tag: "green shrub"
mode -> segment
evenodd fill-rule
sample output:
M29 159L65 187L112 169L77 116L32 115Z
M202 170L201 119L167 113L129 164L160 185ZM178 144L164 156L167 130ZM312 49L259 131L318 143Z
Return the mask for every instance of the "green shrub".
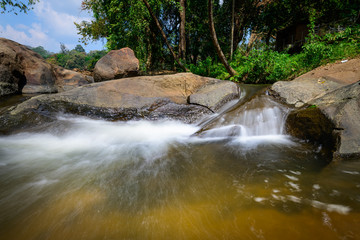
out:
M233 60L230 64L238 74L229 79L237 82L254 83L272 83L281 80L285 80L293 78L313 69L323 64L343 59L357 57L360 53L360 27L358 25L345 28L342 32L327 34L322 37L314 36L304 45L301 52L297 54L291 55L285 52L277 52L264 45L260 45L256 48L252 49L248 52L243 48L238 48L234 55ZM206 60L200 61L195 65L190 65L189 68L192 72L199 75L213 77L226 80L229 76L222 64L214 61L209 57Z
M234 60L231 64L237 72L239 74L232 79L238 81L242 81L246 83L272 83L281 80L285 79L295 71L297 64L293 60L289 54L285 53L280 53L265 47L262 49L254 49L249 52L247 56L246 56L240 52L236 54Z
M212 60L211 57L207 57L206 59L202 61L198 61L197 65L191 64L188 67L192 73L203 76L213 77L216 78L225 79L228 74L227 73L225 68L221 63L217 63Z
M305 67L310 68L314 68L319 66L324 59L328 58L331 54L331 47L330 47L323 42L317 41L312 42L314 43L305 44L303 47L303 58L305 66Z

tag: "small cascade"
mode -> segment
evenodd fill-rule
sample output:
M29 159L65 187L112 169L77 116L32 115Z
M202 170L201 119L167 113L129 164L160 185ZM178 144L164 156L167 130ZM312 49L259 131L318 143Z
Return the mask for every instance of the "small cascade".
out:
M280 104L274 101L266 95L261 95L255 97L249 101L235 108L231 111L219 117L201 129L198 134L199 137L208 141L215 140L229 140L245 144L257 142L256 143L273 141L280 142L289 142L288 136L285 133L284 127L288 109Z

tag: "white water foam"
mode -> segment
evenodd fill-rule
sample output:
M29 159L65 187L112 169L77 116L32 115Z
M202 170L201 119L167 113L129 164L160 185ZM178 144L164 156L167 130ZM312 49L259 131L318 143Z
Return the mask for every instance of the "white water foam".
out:
M160 156L166 153L168 146L175 142L182 142L189 138L192 134L198 130L196 126L173 121L161 121L157 122L141 121L119 122L112 122L75 117L67 117L61 116L59 120L67 123L70 126L62 133L51 132L39 133L23 133L4 137L0 137L0 147L3 153L1 164L5 165L9 162L19 161L32 163L41 161L54 160L66 162L76 156L78 165L86 165L88 162L124 159L132 159L141 158L147 160L151 160Z
M204 131L199 134L202 141L216 141L229 140L231 145L241 145L245 149L252 149L256 148L260 145L267 144L281 144L290 145L294 144L290 136L286 135L284 130L286 114L287 114L287 109L280 105L265 98L259 98L261 99L256 99L243 109L239 109L240 111L230 119L221 119L211 128Z

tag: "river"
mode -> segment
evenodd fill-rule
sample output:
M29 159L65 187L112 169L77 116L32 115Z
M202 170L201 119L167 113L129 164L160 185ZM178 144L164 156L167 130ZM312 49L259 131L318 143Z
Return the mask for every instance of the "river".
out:
M57 120L40 128L23 130L10 135L0 136L0 239L18 240L67 239L275 239L360 239L360 161L331 162L328 156L322 154L321 147L287 136L284 126L288 108L274 101L265 94L253 95L260 87L249 86L242 89L242 98L222 112L207 118L196 124L186 124L174 121L143 121L113 122L63 114L56 114ZM12 104L22 97L6 98ZM4 109L4 101L0 108Z

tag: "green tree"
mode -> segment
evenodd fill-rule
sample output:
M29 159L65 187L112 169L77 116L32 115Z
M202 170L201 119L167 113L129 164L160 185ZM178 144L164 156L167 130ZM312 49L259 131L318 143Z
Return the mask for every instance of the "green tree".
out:
M75 50L71 50L68 54L68 56L64 65L65 68L70 69L78 68L81 69L85 69L86 53L84 52L79 52Z
M39 1L37 0L28 0L27 3L22 2L24 1L12 0L1 0L0 3L1 14L2 13L9 12L13 12L16 14L17 14L17 10L21 12L27 13L31 8L32 10L32 5Z
M178 45L180 37L178 33L180 14L180 7L175 0L162 0L158 1L152 0L147 1L129 0L111 0L107 1L101 0L83 0L82 9L93 13L94 20L90 22L83 22L76 24L79 33L83 36L81 40L85 43L92 40L97 40L101 38L106 38L107 42L107 47L109 50L122 48L127 46L133 49L140 60L147 68L155 68L167 64L173 66L174 59L181 67L182 63L178 61L179 55L174 49Z
M235 70L230 66L223 53L218 41L215 29L215 27L213 19L213 0L208 0L208 7L209 21L209 25L212 39L214 47L222 63L228 72L231 76L235 76L237 74Z
M75 51L80 52L85 52L85 49L79 44L75 46L77 47L74 48Z
M45 50L43 46L37 46L39 47L31 48L34 52L35 52L42 56L45 60L47 58L52 54L46 50Z
M96 50L94 51L90 51L86 56L85 60L85 64L84 69L91 70L95 67L96 62L101 58L107 54L107 51L103 50Z
M209 19L205 0L83 0L82 8L92 13L93 21L76 23L78 31L81 35L84 43L106 37L108 50L117 49L128 46L134 50L141 63L142 69L153 70L159 68L173 68L178 57L183 62L197 64L201 61L207 61L217 65L223 57L219 57L218 52L212 43L212 35L209 29ZM245 0L239 1L235 0L223 0L221 5L219 1L213 1L213 21L218 43L222 50L225 57L230 58L239 46L246 44L249 38L244 36L251 36L248 50L257 49L264 43L273 50L275 46L276 36L279 32L293 25L300 23L307 24L311 22L316 26L346 18L353 22L359 21L360 0L349 0L345 1L337 0Z
M65 55L69 52L69 51L65 44L64 43L60 43L60 52Z

